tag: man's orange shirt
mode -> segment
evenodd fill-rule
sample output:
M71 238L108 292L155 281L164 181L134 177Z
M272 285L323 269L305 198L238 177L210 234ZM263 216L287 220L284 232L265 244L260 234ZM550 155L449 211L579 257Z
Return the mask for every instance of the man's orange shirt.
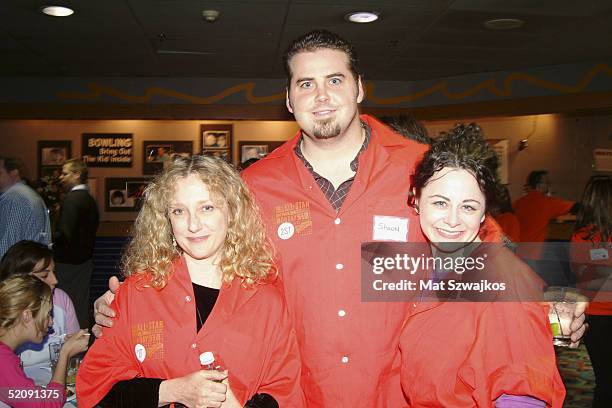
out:
M562 200L563 199L548 197L544 193L537 191L532 191L515 202L513 207L520 224L520 242L544 242L548 234L548 225L551 220L557 217L568 213L574 205L574 202Z

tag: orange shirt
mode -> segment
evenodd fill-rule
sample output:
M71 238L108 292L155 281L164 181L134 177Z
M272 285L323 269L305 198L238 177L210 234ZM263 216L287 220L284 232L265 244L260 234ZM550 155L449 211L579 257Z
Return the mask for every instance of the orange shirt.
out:
M499 225L507 237L514 242L520 242L520 224L518 219L514 213L510 212L505 212L507 213L502 213L496 216L495 220Z
M296 329L303 361L302 383L309 407L388 407L399 408L406 405L399 382L400 357L398 347L400 329L409 303L361 302L361 243L375 240L424 241L417 216L407 205L411 173L427 147L401 137L371 117L364 115L360 118L371 127L371 143L359 158L359 167L351 189L339 211L334 210L307 169L294 152L300 133L266 157L248 168L242 173L263 212L269 235L273 240L278 254L287 304Z
M400 341L402 353L402 368L401 381L403 389L412 407L494 407L494 401L503 394L531 396L546 402L551 407L562 407L565 394L565 388L556 366L556 360L548 317L548 306L535 302L515 302L505 301L483 302L447 302L419 303L406 320ZM539 286L534 289L541 293L540 281L523 262L500 244L493 246L481 245L471 256L476 256L482 250L487 256L487 271L502 277L505 282L512 282L508 287L521 287L526 284ZM485 242L500 243L502 234L498 226L488 216L480 231L480 237ZM488 277L494 282L499 280L494 277Z
M548 197L544 193L537 191L531 191L526 195L517 200L513 205L514 210L520 224L520 242L545 242L548 234L548 225L550 221L557 217L568 213L574 205L574 202L562 200L563 199Z
M261 285L251 289L244 289L237 280L229 287L222 287L215 306L199 332L196 332L196 308L191 280L184 260L181 256L173 265L174 271L166 286L160 290L145 286L150 275L135 275L128 277L120 288L112 305L118 314L111 328L104 328L103 336L97 340L89 350L78 372L76 385L79 407L94 407L117 382L138 377L170 379L181 377L201 369L199 355L206 351L213 351L229 371L229 381L233 391L242 405L256 393L268 393L276 399L281 407L305 407L300 381L300 359L296 341L282 297L274 285Z
M574 232L571 239L570 252L570 256L572 263L572 269L576 271L580 270L580 274L577 285L580 287L581 283L588 284L589 280L599 277L595 269L597 267L608 267L608 277L612 270L612 261L610 257L612 254L612 238L608 239L607 244L601 242L601 236L599 232L595 233L593 237L589 239L588 235L590 228L584 228ZM590 302L587 310L587 314L598 315L612 315L612 293L606 292L590 291L583 289L584 294L592 298L596 296L611 300L603 302L599 301ZM607 259L598 259L597 255L602 250L609 255ZM592 250L598 251L593 254Z

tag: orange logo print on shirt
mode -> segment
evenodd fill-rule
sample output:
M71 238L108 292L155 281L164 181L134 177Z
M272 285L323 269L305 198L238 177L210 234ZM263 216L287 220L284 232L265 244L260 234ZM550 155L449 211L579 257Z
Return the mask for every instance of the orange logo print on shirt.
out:
M164 355L163 332L164 330L164 320L154 320L132 325L131 330L132 343L143 346L145 351L142 360L159 360L163 359Z
M296 235L308 235L312 233L312 220L309 205L311 203L304 201L299 201L301 202L289 203L281 206L275 207L276 226L288 225L293 230Z

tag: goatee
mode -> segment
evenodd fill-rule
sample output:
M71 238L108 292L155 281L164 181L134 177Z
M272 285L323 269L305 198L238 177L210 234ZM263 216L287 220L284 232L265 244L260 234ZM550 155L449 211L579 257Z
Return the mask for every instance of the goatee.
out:
M326 121L322 121L316 122L313 131L313 136L319 139L328 139L336 137L341 133L341 129L340 125L330 120Z

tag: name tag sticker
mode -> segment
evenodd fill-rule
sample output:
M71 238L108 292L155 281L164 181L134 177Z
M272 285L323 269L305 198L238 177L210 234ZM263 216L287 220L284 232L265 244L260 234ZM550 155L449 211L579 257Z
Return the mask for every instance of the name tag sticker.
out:
M408 228L409 221L408 218L389 216L374 215L373 220L373 241L388 241L407 242Z
M597 248L595 249L591 249L590 252L590 257L591 261L594 261L605 260L609 259L609 254L607 249L605 248Z

